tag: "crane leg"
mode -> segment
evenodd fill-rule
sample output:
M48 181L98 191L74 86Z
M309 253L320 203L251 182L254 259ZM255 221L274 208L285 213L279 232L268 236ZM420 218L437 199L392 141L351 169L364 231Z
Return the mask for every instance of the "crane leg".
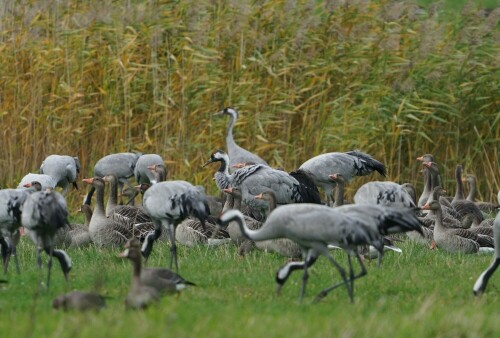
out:
M49 258L47 264L48 271L47 276L47 289L49 288L50 284L50 277L52 265L53 264L52 259L53 249L51 248L47 249L49 250L45 249L45 251L49 254Z
M20 274L19 261L18 263L17 249L15 244L14 244L12 252L12 254L14 257L15 264L16 266L16 270L18 274Z

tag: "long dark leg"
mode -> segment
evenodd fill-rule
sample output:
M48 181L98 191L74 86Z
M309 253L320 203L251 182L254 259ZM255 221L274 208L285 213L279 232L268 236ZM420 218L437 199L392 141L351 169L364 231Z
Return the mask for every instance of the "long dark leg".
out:
M15 264L16 266L16 270L19 275L20 273L19 263L18 261L17 250L16 245L17 244L13 243L12 254L14 257Z
M302 279L302 284L300 296L301 303L305 294L306 286L309 276L308 272L308 268L316 261L317 257L310 250L307 255L304 263L303 266L304 273Z
M354 275L354 272L349 258L350 274L350 278L349 282L351 283L351 292L353 292L354 284L353 285L354 280L362 277L366 275L367 271L365 266L360 255L356 252L356 257L360 265L361 269L361 270L358 275ZM315 302L317 302L324 298L329 292L345 284L345 282L341 282L332 286L321 291L316 297L314 301Z
M352 291L351 286L346 276L346 272L345 271L335 260L330 254L327 249L326 250L322 252L338 270L341 276L343 281L341 285L345 283L351 302L353 302L353 295ZM318 296L315 298L318 298L319 294Z
M170 268L171 270L174 262L175 264L175 271L178 272L178 268L177 253L176 247L175 232L175 227L173 226L169 226L168 229L168 233L171 246L170 249Z
M45 250L48 254L49 256L47 264L48 271L47 276L47 290L50 286L50 277L52 265L53 251L52 247L51 246L48 250L47 247Z

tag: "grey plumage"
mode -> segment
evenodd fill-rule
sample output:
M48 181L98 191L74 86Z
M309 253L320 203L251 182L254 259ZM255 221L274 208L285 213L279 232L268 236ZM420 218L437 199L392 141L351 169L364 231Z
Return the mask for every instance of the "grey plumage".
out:
M358 151L350 151L345 153L337 152L325 153L312 158L303 163L299 168L307 172L318 187L322 187L325 191L328 197L333 200L333 190L335 183L329 177L330 174L335 173L341 174L347 182L351 181L355 176L364 176L376 171L385 177L386 171L385 166L368 154Z
M148 258L155 240L158 239L162 232L162 227L167 230L171 246L170 268L175 264L176 271L178 271L177 254L175 240L175 230L178 224L189 216L197 217L203 225L206 218L210 213L205 195L202 187L196 185L196 187L185 181L169 181L155 184L148 189L144 194L143 203L144 209L151 217L156 229L146 236L142 248L142 252L144 257Z
M404 189L399 183L384 181L385 182L377 181L373 181L365 184L360 187L355 194L353 199L356 204L370 204L411 208L415 207L415 203L406 189Z
M153 173L148 168L149 166L158 165L164 166L164 162L161 156L157 154L142 154L137 160L134 170L134 175L136 180L139 184L144 183L148 183L152 184L157 183L156 179Z
M476 296L481 295L485 290L487 286L489 280L496 270L500 264L500 212L496 217L493 225L494 229L495 251L495 256L492 262L488 268L480 274L475 283L473 287L473 291ZM500 198L500 192L499 194L499 200Z
M24 204L21 218L22 224L29 232L30 236L37 248L37 262L40 269L42 264L40 254L42 248L49 256L47 280L47 288L50 284L50 275L52 264L52 257L54 256L58 259L66 281L68 281L68 274L71 268L71 260L65 251L53 248L53 239L56 233L59 229L68 225L69 223L67 219L68 213L65 199L62 195L55 191L48 190L35 192L28 196Z
M80 162L78 157L74 157L66 155L48 155L41 164L40 171L41 174L45 174L51 176L56 183L56 187L57 185L63 189L63 194L67 193L70 184L72 184L74 188L78 189L77 181L77 177L80 172L81 168Z
M41 188L42 190L51 189L55 189L56 185L57 182L50 176L45 174L37 174L29 173L23 177L21 181L16 188L21 189L26 189L25 185L35 181L40 183L41 184Z
M116 153L114 154L107 155L98 160L94 167L94 177L103 177L110 174L114 174L117 178L119 183L120 193L123 189L123 187L127 180L134 175L134 171L136 163L141 154L139 153ZM90 204L90 201L94 192L92 186L86 196L83 204Z
M227 130L226 140L227 152L230 159L229 166L239 163L251 162L257 164L263 164L267 165L267 162L261 158L257 155L237 145L234 139L233 134L233 129L238 117L238 112L233 108L227 107L229 108L225 108L214 115L223 116L225 115L230 117L230 121Z

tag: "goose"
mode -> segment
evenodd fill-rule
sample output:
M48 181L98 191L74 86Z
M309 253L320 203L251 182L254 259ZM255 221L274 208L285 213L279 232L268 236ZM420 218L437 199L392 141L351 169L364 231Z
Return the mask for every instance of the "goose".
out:
M264 215L267 208L266 203L255 199L254 196L266 191L274 191L278 204L299 203L321 203L319 193L316 186L307 173L300 169L289 173L260 164L247 166L237 170L230 175L227 170L228 162L228 155L220 149L212 154L210 158L203 166L216 162L221 162L220 167L214 177L220 190L230 187L236 187L240 189L242 193L242 200L251 208Z
M81 207L80 212L84 213L85 219L85 224L79 224L71 223L67 226L59 229L56 233L54 237L53 242L55 248L71 248L84 247L92 243L89 231L89 225L92 215L92 210L89 205L83 204Z
M275 209L269 216L262 227L257 230L251 230L246 226L242 213L237 210L231 210L223 214L218 221L224 226L232 221L238 222L240 229L246 237L254 241L259 241L280 238L288 238L297 243L301 248L304 261L300 263L290 262L278 270L276 280L278 284L277 293L281 289L289 275L293 266L304 270L300 299L302 300L304 295L308 277L308 269L320 255L324 255L338 269L343 281L340 285L345 284L351 301L353 301L352 288L347 279L346 272L334 259L329 252L328 245L333 244L339 246L348 251L355 251L357 246L364 244L372 244L382 252L383 243L378 226L386 232L390 231L381 224L385 220L381 217L375 227L369 227L348 215L326 206L306 203L295 205L285 205ZM394 225L398 230L404 227L416 228L419 224L417 219L395 218L386 224ZM322 291L316 298L322 298L338 284Z
M122 192L124 185L130 177L134 176L134 169L137 161L141 154L139 153L116 153L114 154L109 154L98 160L94 167L94 177L103 177L110 174L113 174L117 176L119 184L120 192ZM84 204L90 204L91 199L94 192L92 185L84 200Z
M335 173L341 174L347 182L351 181L355 176L365 176L375 171L379 172L382 176L386 176L386 168L382 163L376 160L372 156L357 150L346 152L345 153L335 152L325 153L312 158L303 163L299 168L309 174L317 186L323 188L326 193L328 199L333 203L333 188L335 188L335 183L329 177L330 174Z
M134 238L132 238L125 243L125 251L119 255L119 257L126 258L132 261L135 270L139 270L140 282L143 286L149 287L154 289L161 294L174 294L189 286L195 286L196 284L185 279L181 276L171 270L164 268L143 268L141 262L142 258L140 249L141 245L140 241Z
M433 199L422 207L425 210L431 210L436 213L436 220L434 228L434 240L438 248L440 248L448 252L476 253L480 251L480 247L493 247L492 237L475 234L467 229L462 229L446 228L442 222L442 214L440 202Z
M421 195L420 196L417 205L418 207L422 207L425 203L426 204L432 191L431 176L430 170L428 166L423 165L422 174L423 174L424 182L424 188ZM424 163L428 163L430 162L426 162Z
M94 210L89 225L89 231L91 239L96 245L101 247L120 246L124 244L132 235L132 229L130 224L115 221L113 218L106 217L104 205L104 195L105 183L103 179L99 177L92 178L84 178L82 181L92 186L93 190L96 191L96 201Z
M153 177L149 182L145 182L144 183L145 179L141 179L141 181L138 186L136 186L128 197L129 198L126 204L133 206L135 198L140 192L143 197L144 192L153 184L165 181L166 180L167 170L163 163L161 164L154 164L150 165L146 168L149 172L149 177Z
M455 177L457 185L456 193L451 203L451 205L458 213L461 219L468 215L471 219L474 226L478 225L484 220L484 216L478 206L473 202L469 201L464 198L463 189L462 174L463 170L461 165L457 165L455 172Z
M159 165L157 166L162 166L165 170L164 162L161 156L157 154L142 154L137 160L134 170L134 175L136 180L138 184L144 183L148 183L153 184L157 183L156 179L157 179L153 173L148 167Z
M229 157L231 160L229 163L230 166L237 163L246 162L251 162L257 164L262 164L267 165L267 162L261 158L257 155L250 152L237 145L233 137L233 129L238 117L238 113L236 109L228 107L215 114L215 116L223 116L225 115L230 116L230 121L227 129L226 142Z
M31 238L35 244L37 249L37 262L40 272L42 264L40 253L42 249L49 255L47 279L47 289L50 285L50 275L52 264L52 257L56 257L59 261L63 273L67 284L68 282L68 274L72 267L70 256L63 250L53 248L53 239L56 233L59 229L68 225L68 214L66 202L63 196L59 193L53 190L47 189L48 190L34 192L28 196L23 206L21 221L22 225L28 230Z
M499 202L495 204L496 203L484 202L476 202L477 186L477 181L476 176L471 174L467 174L463 180L469 184L469 192L466 198L466 200L470 201L475 203L482 212L487 213L493 213L497 212L500 207Z
M188 182L184 181L169 181L155 184L144 193L143 204L145 211L149 214L152 219L155 229L146 236L141 250L144 257L147 259L151 252L154 241L159 238L162 232L162 227L166 228L169 237L171 247L170 269L175 262L176 271L178 271L177 253L176 249L175 236L176 227L187 217L191 215L199 219L203 227L208 214L210 213L204 191L203 187L199 186L194 186Z
M500 212L496 217L493 225L494 229L495 251L495 256L493 261L487 269L481 273L474 284L473 289L474 294L477 296L481 295L485 290L488 282L492 275L493 275L500 264Z
M421 156L416 158L417 161L424 162L434 162L434 156L431 154L425 154Z
M41 165L40 170L40 174L45 174L51 176L56 183L56 185L63 189L62 193L66 194L69 188L69 184L72 184L75 189L78 189L77 181L77 177L80 172L81 168L80 161L78 157L74 157L66 155L48 155L44 160Z
M146 214L143 209L138 207L127 205L117 205L118 185L118 181L116 176L112 174L102 177L103 181L109 184L109 189L108 200L106 206L106 217L111 218L118 222L123 222L133 224L150 222L152 221L149 215Z
M206 244L212 246L222 245L231 242L231 239L227 231L219 228L216 223L216 218L209 214L203 227L202 223L197 219L192 217L188 217L177 226L176 233L176 240L181 244L187 246L194 246L202 244Z
M27 188L26 186L27 184L31 184L31 182L39 182L42 190L51 189L55 189L56 185L57 182L50 176L45 174L37 174L29 173L23 177L17 187L17 189L22 189Z
M130 289L125 300L125 307L128 309L145 309L151 304L160 300L160 293L157 289L150 286L144 285L141 281L141 269L142 271L140 255L138 260L135 254L130 255L130 249L126 248L125 251L119 254L118 257L122 258L126 258L130 260L133 268L133 270ZM134 252L132 249L132 253Z
M72 291L72 292L65 294L60 295L53 300L52 305L53 309L61 309L65 311L71 310L80 311L86 311L93 310L98 311L105 307L105 298L102 296L94 292Z

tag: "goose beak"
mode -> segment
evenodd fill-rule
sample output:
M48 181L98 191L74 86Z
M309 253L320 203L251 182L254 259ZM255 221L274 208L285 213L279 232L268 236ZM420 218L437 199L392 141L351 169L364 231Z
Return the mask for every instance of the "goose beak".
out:
M416 160L422 162L423 162L423 157L421 156L422 157L417 157Z
M146 167L148 168L147 169L151 171L155 171L156 167L156 165L150 165Z
M244 167L245 167L246 164L244 163L235 163L237 164L233 164L231 167L233 168L240 169Z
M23 187L28 188L29 188L33 185L31 183L27 183L23 185Z
M233 192L233 188L227 188L223 189L223 192L231 194Z
M327 176L332 180L336 180L337 178L337 174L332 174Z
M428 203L426 204L420 208L423 210L430 210L430 206Z
M262 193L258 195L256 195L253 197L256 199L263 199Z
M94 180L94 178L85 178L81 180L83 181L83 182L88 184L92 184Z

